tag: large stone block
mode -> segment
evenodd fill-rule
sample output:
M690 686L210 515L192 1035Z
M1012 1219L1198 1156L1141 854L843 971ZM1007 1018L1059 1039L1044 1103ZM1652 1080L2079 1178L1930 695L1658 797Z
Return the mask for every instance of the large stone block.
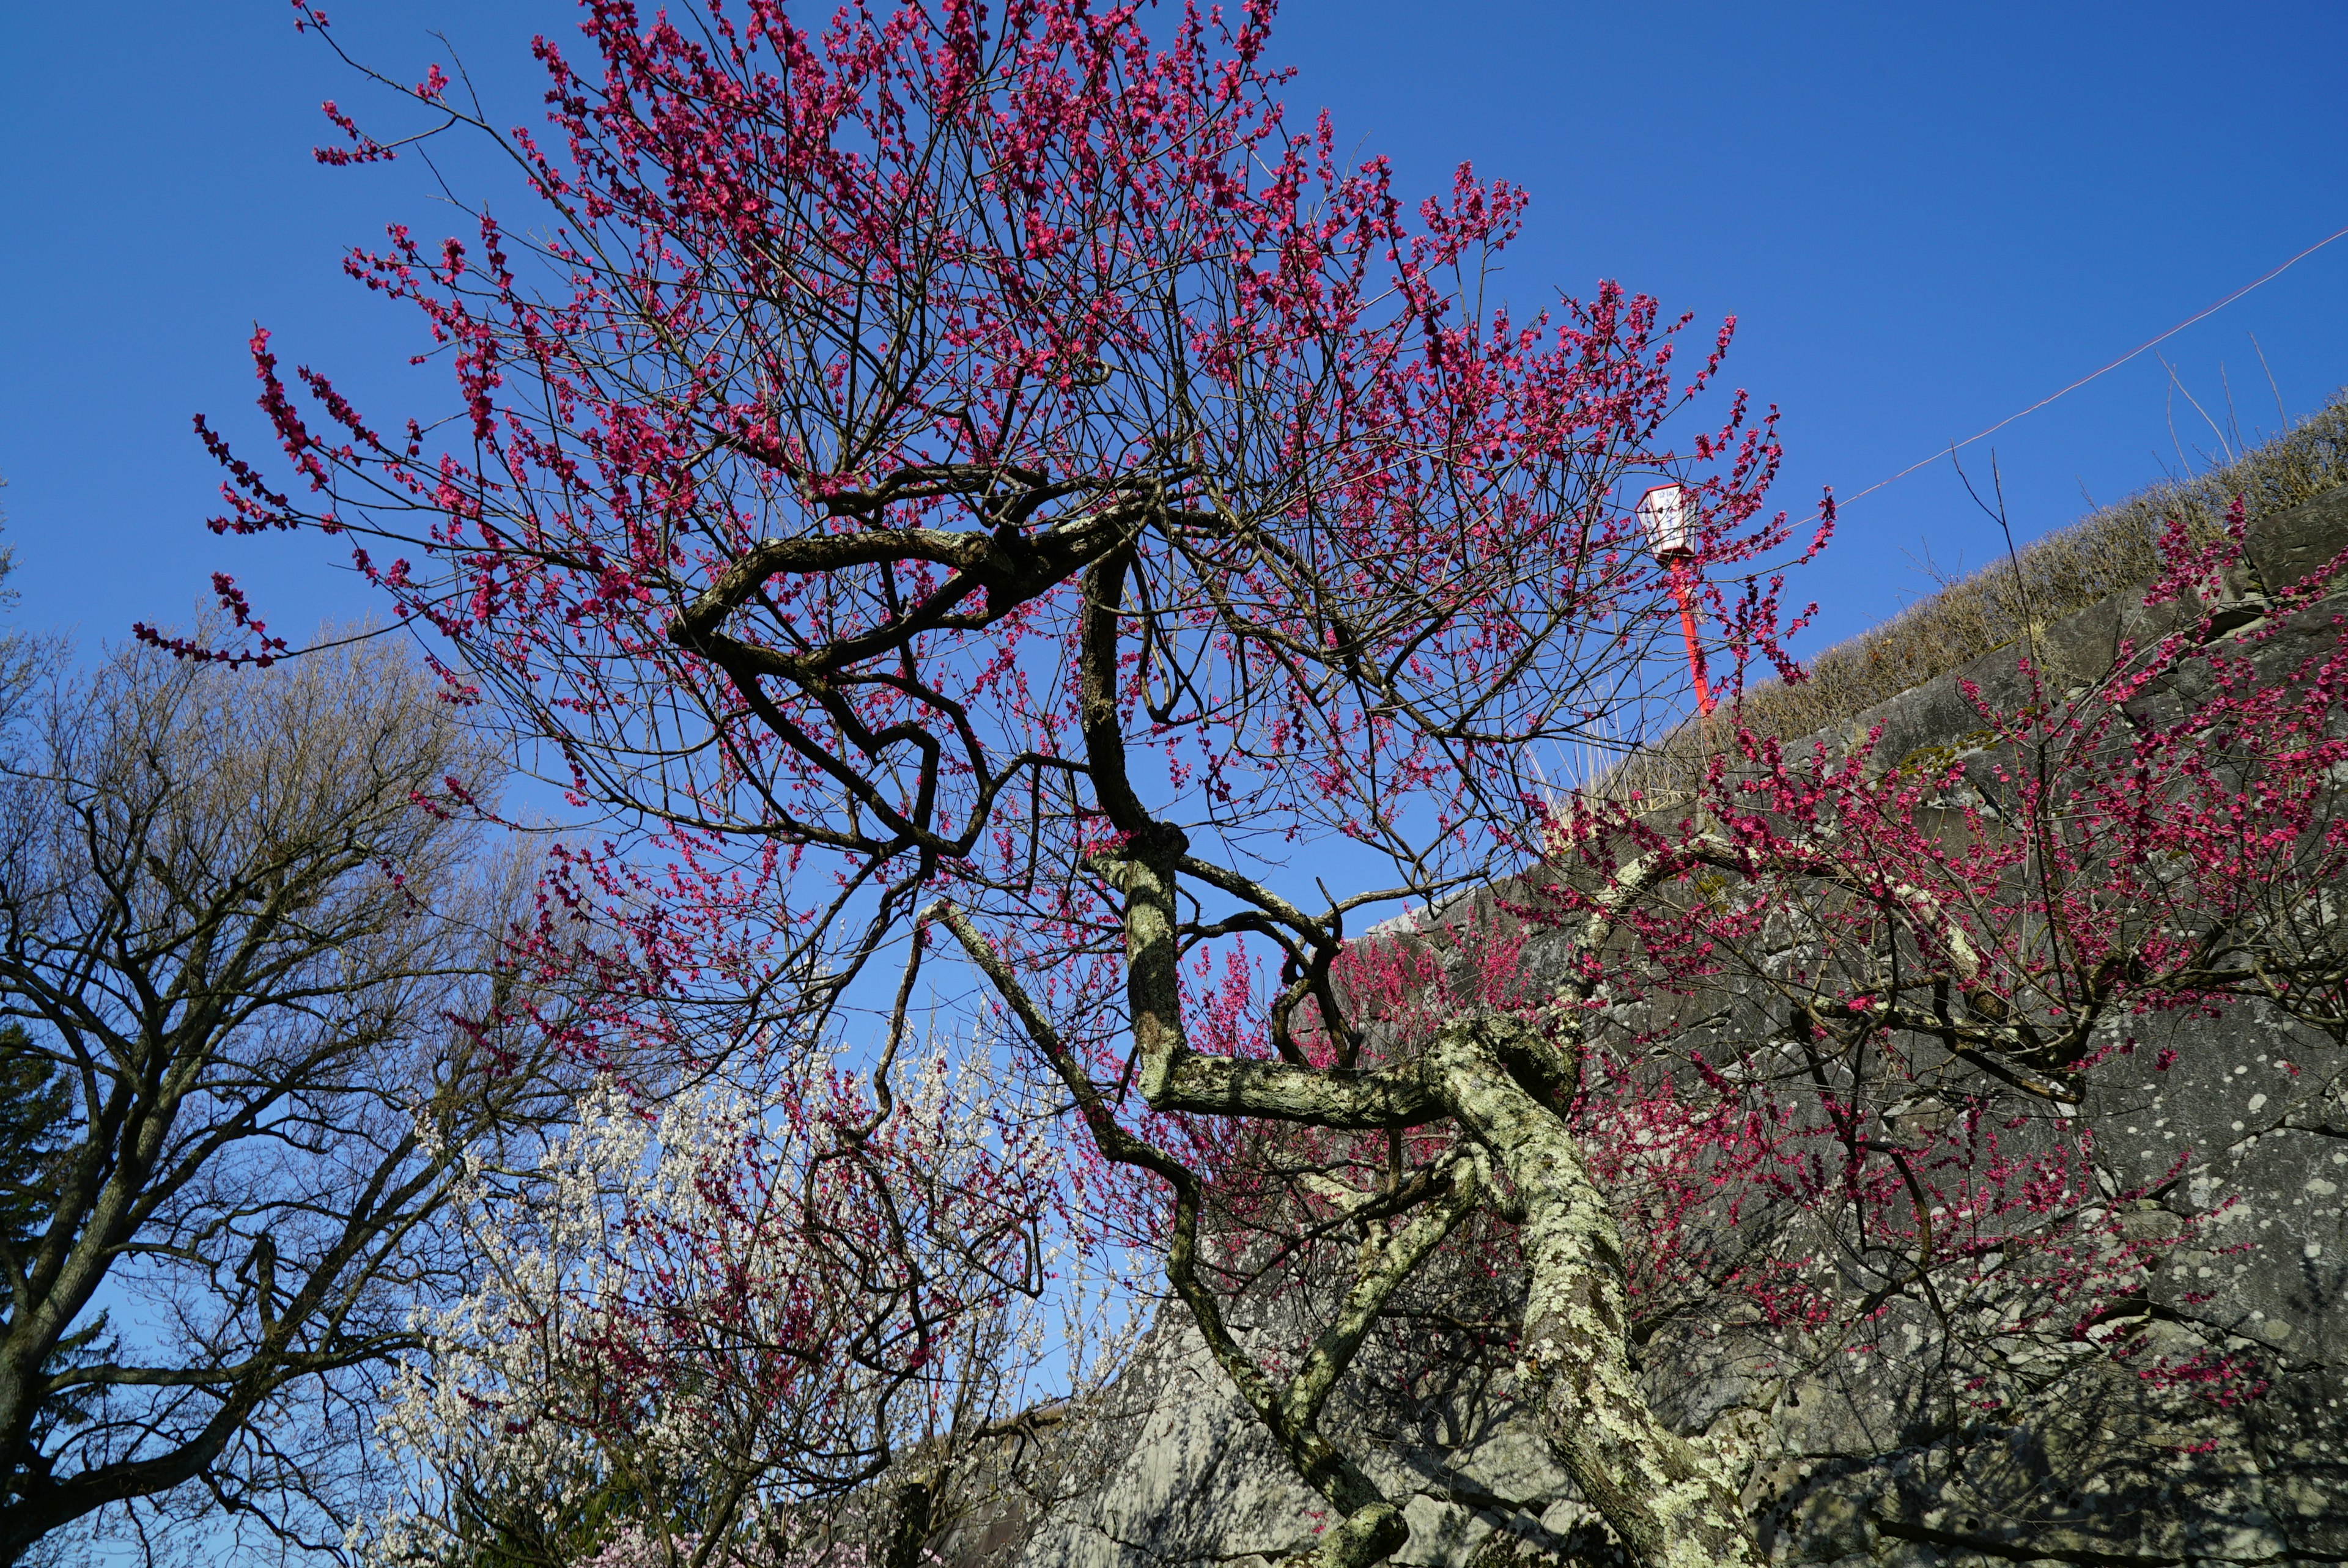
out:
M2343 487L2300 506L2252 520L2246 528L2245 549L2265 589L2271 594L2289 588L2348 549L2348 487Z

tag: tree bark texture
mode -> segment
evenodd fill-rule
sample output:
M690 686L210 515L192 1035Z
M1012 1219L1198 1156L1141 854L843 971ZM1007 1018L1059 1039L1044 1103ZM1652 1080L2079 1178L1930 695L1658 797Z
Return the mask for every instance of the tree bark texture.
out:
M1636 1385L1629 1358L1627 1284L1619 1226L1562 1119L1527 1091L1502 1061L1520 1026L1501 1018L1455 1020L1439 1033L1426 1061L1435 1091L1471 1135L1488 1147L1523 1206L1522 1233L1530 1284L1520 1338L1520 1389L1552 1454L1639 1562L1658 1568L1760 1563L1738 1494L1705 1442L1683 1439L1661 1422Z

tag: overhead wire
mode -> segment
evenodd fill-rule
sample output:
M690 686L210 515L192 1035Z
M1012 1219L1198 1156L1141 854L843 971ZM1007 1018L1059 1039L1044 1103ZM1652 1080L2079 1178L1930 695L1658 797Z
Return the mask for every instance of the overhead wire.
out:
M2348 235L2348 227L2343 227L2309 246L2253 280L2099 368L1969 437L1943 447L1880 481L1845 497L1836 498L1838 508L1886 487L1912 473L1979 441L2125 364L2181 332L2221 310L2270 282L2310 256Z

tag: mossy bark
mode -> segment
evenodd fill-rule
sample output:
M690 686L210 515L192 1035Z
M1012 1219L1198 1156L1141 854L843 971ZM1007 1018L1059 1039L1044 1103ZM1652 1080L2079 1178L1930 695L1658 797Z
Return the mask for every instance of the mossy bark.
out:
M1638 1561L1651 1568L1761 1563L1737 1491L1705 1445L1681 1438L1661 1422L1637 1386L1629 1360L1627 1287L1619 1228L1570 1131L1504 1064L1519 1025L1487 1017L1454 1022L1440 1032L1427 1060L1431 1086L1469 1132L1488 1148L1521 1202L1523 1246L1530 1278L1520 1346L1520 1389L1553 1455Z

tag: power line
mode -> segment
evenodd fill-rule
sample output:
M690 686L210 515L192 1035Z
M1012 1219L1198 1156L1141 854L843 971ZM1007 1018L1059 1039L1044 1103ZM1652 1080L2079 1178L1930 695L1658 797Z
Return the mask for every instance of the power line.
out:
M2304 249L2265 273L2090 374L1971 436L1947 446L1848 497L1838 497L1838 507L1885 487L1910 474L1975 443L2130 361L2266 283L2302 261L2348 234L2348 228L2343 228Z

